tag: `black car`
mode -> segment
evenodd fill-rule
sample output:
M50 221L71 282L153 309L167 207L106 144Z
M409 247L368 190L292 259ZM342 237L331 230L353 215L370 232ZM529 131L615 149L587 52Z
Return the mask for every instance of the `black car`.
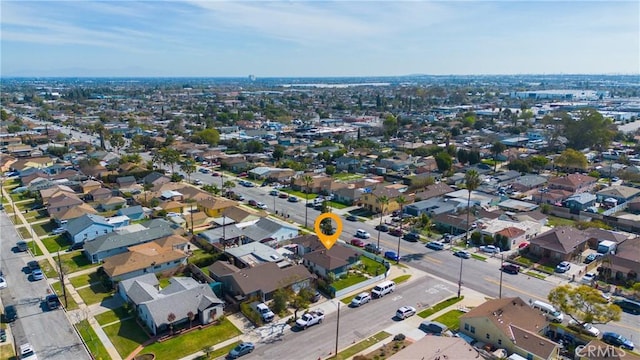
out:
M371 243L369 243L365 245L364 249L369 252L376 254L380 254L382 251L382 249L375 244Z
M388 226L383 224L380 224L375 227L375 230L378 230L382 232L388 232L389 230Z
M404 240L412 242L416 242L420 240L420 235L416 233L412 232L406 233L403 237Z
M4 322L12 322L16 320L18 316L16 308L12 305L9 305L5 307L4 316Z
M514 264L506 263L501 266L501 270L504 272L511 274L518 274L520 271L520 267Z
M348 215L346 218L346 220L356 222L354 221L358 221L357 217L353 215Z
M35 261L29 261L28 263L28 267L30 271L36 270L41 268L38 262L34 260Z
M48 294L45 300L49 310L54 310L60 307L60 301L57 295L55 294L50 294L49 296Z

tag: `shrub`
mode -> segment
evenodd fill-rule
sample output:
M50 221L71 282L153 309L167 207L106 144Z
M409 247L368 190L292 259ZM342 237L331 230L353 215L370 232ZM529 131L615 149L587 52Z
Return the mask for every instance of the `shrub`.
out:
M404 334L400 333L400 334L395 335L393 339L393 341L402 341L406 339L406 336Z
M261 317L259 313L254 309L250 306L251 300L240 304L240 309L243 314L244 315L252 322L258 327L263 325L263 322Z

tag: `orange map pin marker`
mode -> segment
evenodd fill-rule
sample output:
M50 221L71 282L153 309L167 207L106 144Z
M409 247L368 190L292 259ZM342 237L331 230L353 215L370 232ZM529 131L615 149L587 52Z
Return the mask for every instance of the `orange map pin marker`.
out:
M319 215L315 221L314 225L314 229L318 237L321 242L326 248L328 250L333 246L338 239L342 231L343 227L342 221L337 214L331 213L324 213ZM336 222L336 232L332 235L327 235L322 232L320 226L322 221L327 218L332 220Z

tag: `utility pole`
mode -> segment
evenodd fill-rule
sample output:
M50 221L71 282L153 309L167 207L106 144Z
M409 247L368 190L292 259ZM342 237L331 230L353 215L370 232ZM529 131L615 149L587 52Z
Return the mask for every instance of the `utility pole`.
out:
M457 297L460 298L461 296L462 275L463 267L463 258L464 257L460 256L460 268L459 275L458 288Z
M67 308L68 307L66 289L64 282L64 274L61 262L59 250L59 248L57 252L57 257L59 269L59 277L63 293L63 297L65 302L65 308Z
M338 357L338 348L339 334L339 330L340 310L340 301L337 301L338 310L337 311L337 315L336 332L335 351L334 358L337 359Z
M503 274L502 267L503 259L503 255L501 252L501 262L500 275L499 292L499 296L500 300L502 296L502 290Z

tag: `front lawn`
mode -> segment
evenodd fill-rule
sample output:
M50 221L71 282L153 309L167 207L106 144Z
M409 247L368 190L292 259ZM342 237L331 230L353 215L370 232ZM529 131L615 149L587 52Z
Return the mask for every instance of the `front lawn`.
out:
M66 251L70 246L70 241L63 235L57 235L55 236L41 238L41 240L47 250L51 253L55 253L58 251Z
M31 225L33 229L39 237L40 236L45 236L53 231L56 227L51 221L43 223Z
M106 287L100 282L91 284L89 287L82 288L77 291L87 305L95 304L100 303L104 300L114 295L114 291Z
M60 299L62 305L64 306L65 304L61 283L60 282L56 282L51 285ZM65 307L67 311L78 309L79 307L71 295L67 292L67 306Z
M365 256L361 256L360 260L362 264L364 267L363 271L373 277L381 274L385 272L386 269L382 263L376 261Z
M344 181L350 181L359 179L364 177L364 176L360 174L342 173L337 173L339 174L334 174L333 177L334 179Z
M418 313L418 315L422 318L426 318L431 315L448 307L463 300L464 296L459 297L461 298L453 297L448 299L441 302Z
M341 290L348 287L366 280L368 279L364 275L358 274L349 273L349 275L344 279L339 279L330 284L337 291Z
M384 331L382 331L374 335L351 346L344 350L339 352L336 359L348 359L360 352L391 336L391 334Z
M139 346L149 339L148 337L142 328L137 323L133 318L128 320L122 321L102 328L123 359L125 358ZM166 357L169 359L175 359L171 357Z
M61 260L63 268L67 274L70 274L80 270L99 266L99 264L92 264L83 253L68 253L61 256Z
M79 276L71 277L68 278L70 283L76 288L100 282L101 280L97 272L92 272L92 273L80 275Z
M228 320L224 318L220 324L207 326L206 328L191 331L162 342L157 342L149 346L145 347L142 353L154 353L158 357L165 359L179 359L191 354L199 351L208 346L212 346L224 341L240 335L242 333Z
M328 206L332 208L339 209L343 209L349 207L349 206L338 202L332 201L328 201Z
M26 227L21 227L16 229L22 238L23 239L28 239L32 238L32 236L28 228Z
M35 201L35 199L31 199L26 201L18 203L15 204L16 208L22 212L23 212L28 209L29 209L34 205Z
M552 227L565 226L572 226L576 223L574 220L568 219L563 218L551 215L549 215L548 218L548 225Z
M83 320L76 325L76 326L81 336L88 348L91 354L94 359L109 359L111 358L104 345L100 340L95 332L87 320Z
M408 280L408 279L412 276L408 274L406 275L402 275L397 277L391 280L397 284L400 284Z
M227 354L234 348L242 342L240 341L236 341L238 342L233 342L233 343L224 347L217 349L210 353L208 357L205 359L217 359Z
M441 315L433 320L443 324L447 326L450 330L454 332L459 329L459 317L466 312L459 310L455 309L447 312Z
M43 272L47 278L54 279L58 279L59 275L56 268L51 266L51 265L48 260L45 259L38 262Z
M122 306L115 309L104 312L95 316L96 321L102 326L119 321L126 320L132 316L130 312L126 308Z
M280 191L288 193L288 194L293 195L299 198L299 200L304 201L305 201L307 195L303 192L294 190L289 188L285 189L280 189ZM312 193L308 194L308 200L312 200L318 196L319 195Z

